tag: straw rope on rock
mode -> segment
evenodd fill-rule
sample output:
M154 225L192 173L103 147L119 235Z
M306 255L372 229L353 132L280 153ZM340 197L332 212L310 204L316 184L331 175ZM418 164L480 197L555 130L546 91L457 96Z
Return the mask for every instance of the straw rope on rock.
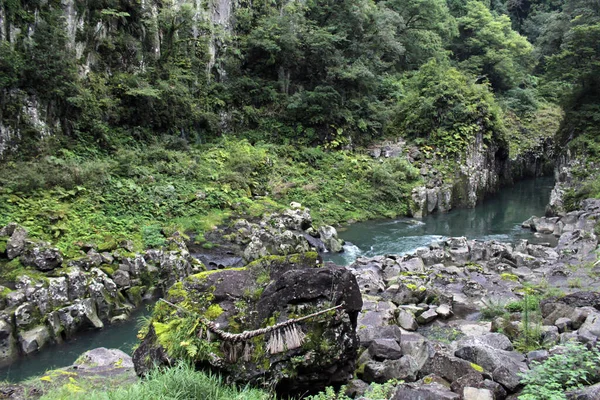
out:
M198 319L206 329L206 340L211 342L211 332L217 336L224 342L222 348L229 362L236 362L239 358L240 353L245 361L249 361L250 357L252 346L249 340L255 337L270 334L266 348L269 354L275 354L301 347L305 339L305 335L297 324L303 321L320 316L329 312L338 310L344 306L344 304L337 305L302 317L290 319L268 327L236 333L232 333L224 331L218 328L217 324L200 315L193 313L183 308L164 299L160 300L182 312L192 315ZM205 333L201 326L197 333L201 339Z

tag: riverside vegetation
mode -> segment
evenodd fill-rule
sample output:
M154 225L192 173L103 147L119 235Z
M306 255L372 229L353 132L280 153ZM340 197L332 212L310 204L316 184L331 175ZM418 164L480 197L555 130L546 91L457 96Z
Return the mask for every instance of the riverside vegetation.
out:
M367 314L374 303L405 316L401 304L426 300L429 308L408 309L423 323L445 304L443 292L425 296L437 283L449 292L458 281L479 292L472 274L483 272L509 288L515 303L488 306L487 312L504 320L501 331L513 340L511 318L521 318L521 352L541 346L539 326L561 327L556 320L544 322L541 288L547 286L570 292L596 279L597 224L584 198L600 197L599 97L600 13L590 0L532 1L420 0L196 1L56 0L8 1L0 3L0 226L11 226L0 239L0 274L3 329L12 329L15 307L28 319L36 293L64 287L66 278L84 276L85 288L101 286L85 313L94 327L125 313L156 285L173 301L238 330L261 327L328 306L320 299L303 299L258 321L248 317L271 283L289 284L280 280L281 270L315 267L303 258L315 243L322 249L337 235L326 226L385 216L423 215L475 203L514 180L555 171L558 181L548 209L563 219L538 220L526 226L563 239L556 254L527 243L500 249L505 259L456 261L456 247L472 256L473 245L460 241L447 246L439 264L452 260L447 270L435 264L420 272L396 270L395 261L371 261L376 285L396 300L373 298L361 288ZM254 366L277 382L313 365L315 348L327 355L322 362L342 373L369 343L349 332L360 309L357 298L335 324L313 320L311 327L331 334L327 341L308 338L304 362L295 354L272 355L285 369ZM563 355L554 354L523 378L525 398L564 396L562 392L597 382L597 353L568 345ZM239 391L182 364L164 374L151 371L145 381L122 391L97 393L100 399L162 396L164 386L174 398L243 396L259 399L273 395L251 389ZM207 310L224 299L187 296L221 273L201 275L207 267L189 257L188 246L204 252L240 255L244 264L234 275L257 278L252 293L240 290L234 303ZM47 271L26 260L33 247L9 255L15 221L61 261ZM148 348L154 348L150 327L170 324L181 315L157 306L153 321L141 330ZM70 381L46 397L83 396L88 388ZM376 356L354 372L361 377L386 376ZM19 335L36 324L53 324L35 312L10 338L33 344ZM311 208L298 227L286 210L294 202ZM47 312L58 314L75 300L70 288ZM372 396L391 396L393 383L374 387ZM537 282L531 293L511 291L531 279ZM344 398L346 394L329 389L316 398ZM503 387L520 390L513 373ZM322 287L325 298L333 297L337 289ZM332 363L339 350L347 365ZM362 265L353 266L360 284ZM337 274L336 268L324 266L323 273ZM192 349L183 337L178 347ZM574 372L566 377L562 362ZM580 331L587 344L596 341ZM217 280L206 292L220 288ZM192 362L206 362L194 354ZM421 390L407 385L400 390Z

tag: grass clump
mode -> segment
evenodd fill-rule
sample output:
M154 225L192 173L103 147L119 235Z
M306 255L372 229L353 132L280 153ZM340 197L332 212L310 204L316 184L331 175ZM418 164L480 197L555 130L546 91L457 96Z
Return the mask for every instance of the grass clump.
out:
M67 384L47 392L41 399L46 400L61 400L65 399L82 400L137 400L142 399L197 400L261 400L274 399L273 395L265 391L248 387L239 388L235 386L226 384L220 376L197 371L191 365L180 363L174 367L162 370L157 369L152 371L139 382L128 387L116 388L101 391L96 389L86 389L84 384L77 385L77 390Z

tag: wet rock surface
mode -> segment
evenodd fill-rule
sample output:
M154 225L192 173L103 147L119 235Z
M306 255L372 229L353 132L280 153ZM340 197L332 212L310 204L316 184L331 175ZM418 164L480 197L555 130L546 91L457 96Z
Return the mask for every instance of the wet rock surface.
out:
M133 366L132 358L121 350L115 349L97 348L86 352L77 359L73 365L63 368L46 372L44 376L25 382L15 384L5 383L0 383L0 398L16 400L34 399L43 396L47 390L69 384L75 386L80 385L100 392L117 387L121 387L138 382Z

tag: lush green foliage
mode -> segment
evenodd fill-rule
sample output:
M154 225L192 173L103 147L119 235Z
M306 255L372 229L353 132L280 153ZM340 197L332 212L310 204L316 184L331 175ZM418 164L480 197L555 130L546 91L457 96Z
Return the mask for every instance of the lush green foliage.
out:
M536 364L528 373L524 374L521 381L525 386L523 392L518 398L524 400L555 400L566 399L565 391L576 389L584 385L589 385L600 381L600 352L597 348L589 349L583 344L570 342L565 344L563 351L553 355L542 363Z
M418 70L405 84L405 94L399 103L394 129L417 139L417 143L424 143L442 156L460 154L475 138L478 134L489 143L494 139L500 142L504 139L504 127L501 119L502 113L486 85L472 83L471 78L452 66L447 62L440 62L433 60Z
M386 400L392 397L399 382L395 380L391 380L383 384L371 383L365 394L361 397L370 400ZM328 387L323 391L315 395L305 397L308 400L351 400L351 398L345 394L346 388L347 387L343 386L337 391L332 387Z
M386 216L405 215L408 211L411 188L418 182L418 171L401 158L378 161L366 155L341 151L329 152L319 148L304 148L261 144L252 147L248 142L223 140L219 144L181 150L169 150L170 145L163 142L148 146L122 147L112 157L101 153L80 155L67 151L31 162L10 162L0 167L0 225L15 221L25 226L32 236L50 240L70 255L75 256L79 243L91 241L103 248L109 248L126 239L134 240L138 248L164 244L164 238L175 230L204 232L233 214L259 216L266 211L280 210L294 200L310 208L317 223L330 223Z
M511 28L511 19L505 15L494 15L481 1L471 0L465 4L466 14L458 19L460 34L456 39L453 46L453 50L461 64L465 69L488 80L495 89L504 91L524 84L533 66L533 59L531 55L533 48L526 38L520 35Z

